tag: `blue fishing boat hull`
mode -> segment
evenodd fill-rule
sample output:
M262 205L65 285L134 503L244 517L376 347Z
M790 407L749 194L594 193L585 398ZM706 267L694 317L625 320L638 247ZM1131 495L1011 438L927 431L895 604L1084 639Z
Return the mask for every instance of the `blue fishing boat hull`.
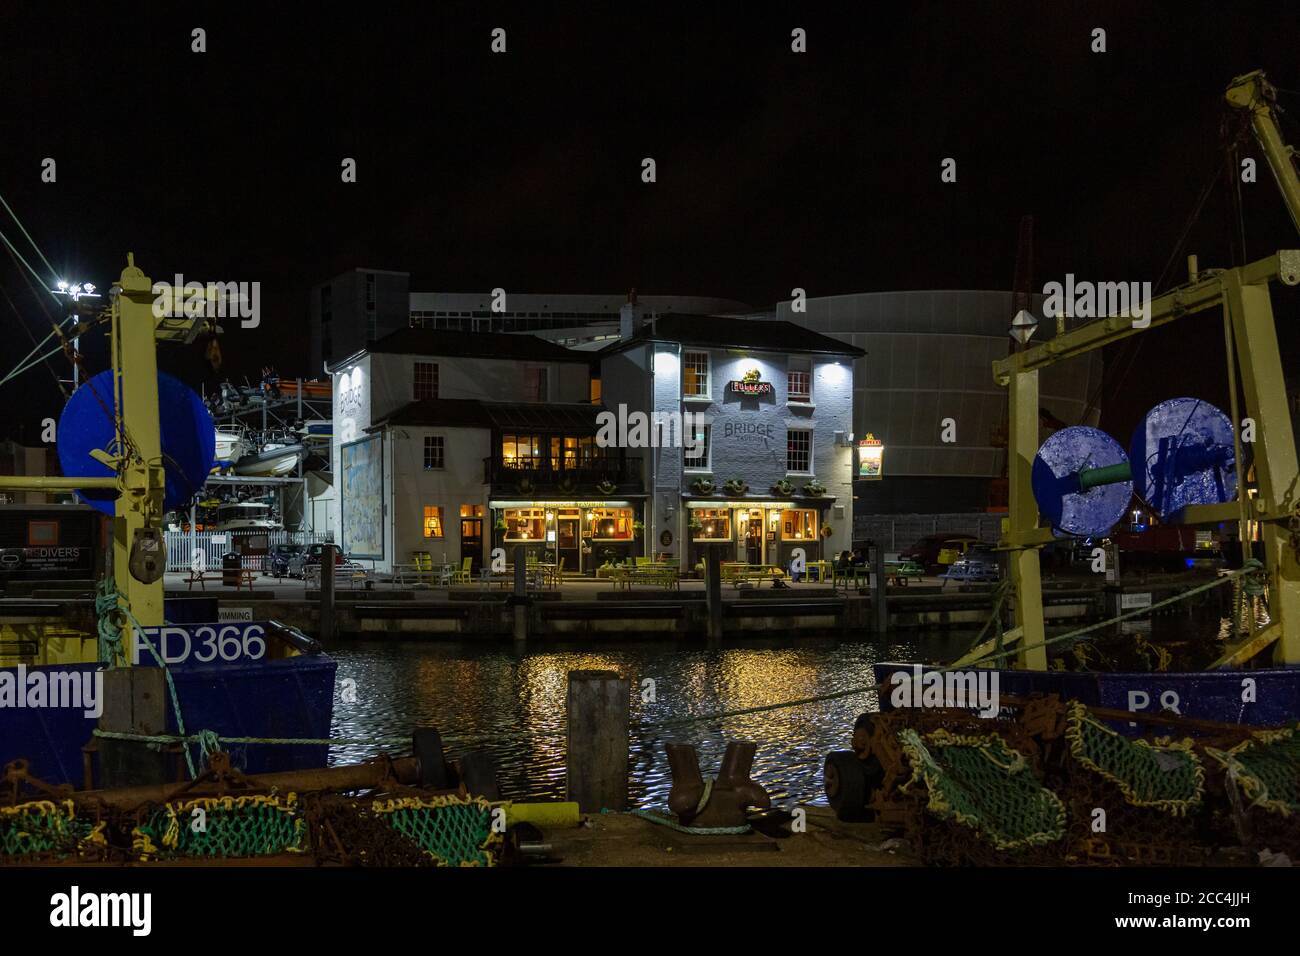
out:
M1053 694L1091 706L1149 714L1171 709L1186 717L1232 724L1266 727L1294 726L1300 718L1300 668L1276 668L1272 669L1147 673L1068 672L989 669L997 674L999 695L1021 697L1033 694ZM883 683L900 670L912 674L913 663L881 663L873 666L876 683ZM1135 722L1118 722L1115 729L1137 732L1141 726ZM895 709L889 694L880 694L880 710ZM921 665L923 671L940 670L937 666Z
M212 663L178 662L169 664L187 734L206 729L227 737L292 738L328 739L331 727L336 662L322 652L273 659L218 661ZM81 707L53 706L0 706L0 766L19 757L29 760L31 773L50 783L82 786L84 777L82 747L91 740L99 719ZM250 774L326 766L328 753L327 745L226 744L234 766ZM98 663L28 666L21 670L28 680L78 674L92 680ZM168 732L178 732L175 709L167 702ZM17 678L19 668L0 668Z

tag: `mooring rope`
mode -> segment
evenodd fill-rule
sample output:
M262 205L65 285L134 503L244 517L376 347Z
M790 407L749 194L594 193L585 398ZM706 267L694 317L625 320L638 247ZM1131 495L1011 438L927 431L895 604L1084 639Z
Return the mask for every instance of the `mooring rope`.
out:
M1103 621L1011 650L996 648L988 653L964 664L961 669L976 667L988 662L1002 660L1032 648L1043 647L1075 639L1133 617L1149 614L1160 608L1180 602L1243 577L1258 575L1264 567L1257 559L1247 559L1241 569L1229 572L1214 580L1145 607L1132 610ZM874 683L865 686L773 704L642 724L644 730L654 730L716 721L749 714L791 708L813 703L876 692L888 685L884 683ZM957 669L953 664L931 671L942 674Z

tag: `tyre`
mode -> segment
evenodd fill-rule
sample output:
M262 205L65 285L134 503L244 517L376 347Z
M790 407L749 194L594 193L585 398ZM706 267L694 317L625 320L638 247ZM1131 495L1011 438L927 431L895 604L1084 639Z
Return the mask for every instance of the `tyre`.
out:
M489 752L482 750L467 753L459 759L461 781L471 795L483 797L491 801L500 800L500 793L494 760Z
M829 805L835 812L838 819L844 821L860 821L868 818L867 802L868 796L868 779L863 763L852 751L837 751L827 754L824 765L823 782Z
M451 768L447 764L440 734L435 728L418 728L413 732L412 739L413 754L420 762L420 786L436 789L449 789L453 787Z

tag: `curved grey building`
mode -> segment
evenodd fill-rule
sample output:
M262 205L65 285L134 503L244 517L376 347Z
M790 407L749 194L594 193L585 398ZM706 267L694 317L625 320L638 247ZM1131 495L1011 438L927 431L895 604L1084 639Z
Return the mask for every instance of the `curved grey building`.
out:
M857 481L855 510L862 514L929 513L983 510L991 504L990 481L1004 475L1006 390L993 382L991 362L1006 355L1012 342L1008 332L1014 311L1010 291L904 291L854 294L806 299L806 312L793 312L790 300L778 304L776 317L842 340L868 352L854 367L854 436L860 440L869 432L884 443L883 481ZM1090 355L1040 372L1040 404L1050 415L1066 424L1097 424L1098 412L1093 408L1086 423L1080 420L1089 399L1101 381L1101 353ZM1042 342L1056 335L1055 319L1041 320L1032 342ZM1042 296L1034 296L1031 312L1042 315ZM953 421L945 436L945 419Z

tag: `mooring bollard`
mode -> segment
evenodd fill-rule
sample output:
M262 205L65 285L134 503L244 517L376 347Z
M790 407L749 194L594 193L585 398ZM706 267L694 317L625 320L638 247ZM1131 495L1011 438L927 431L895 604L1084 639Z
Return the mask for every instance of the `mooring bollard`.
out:
M138 666L104 670L102 710L98 725L102 731L150 736L167 733L166 718L168 696L163 667ZM99 753L101 773L99 785L102 789L145 784L161 784L167 781L168 754L150 748L142 741L98 738L96 744ZM133 627L128 633L134 638Z
M595 670L576 670L568 674L567 715L566 800L577 802L583 812L626 809L629 767L629 731L630 681L613 671Z
M769 809L771 805L770 797L762 786L750 778L757 743L744 741L729 741L717 778L707 785L701 774L695 745L669 742L665 746L673 782L668 799L669 809L676 814L681 825L702 828L729 828L747 824L747 808Z
M722 598L720 566L721 562L719 546L706 545L706 596L708 615L708 640L713 641L720 641L722 637Z
M872 600L877 635L884 637L888 629L887 588L887 577L885 571L884 550L879 544L874 544L873 549L873 569L874 585Z
M335 576L336 546L332 544L325 544L321 555L320 574L320 641L331 641L335 632Z
M515 641L522 642L528 639L527 569L527 553L524 545L516 545L514 553L513 614L513 637Z

